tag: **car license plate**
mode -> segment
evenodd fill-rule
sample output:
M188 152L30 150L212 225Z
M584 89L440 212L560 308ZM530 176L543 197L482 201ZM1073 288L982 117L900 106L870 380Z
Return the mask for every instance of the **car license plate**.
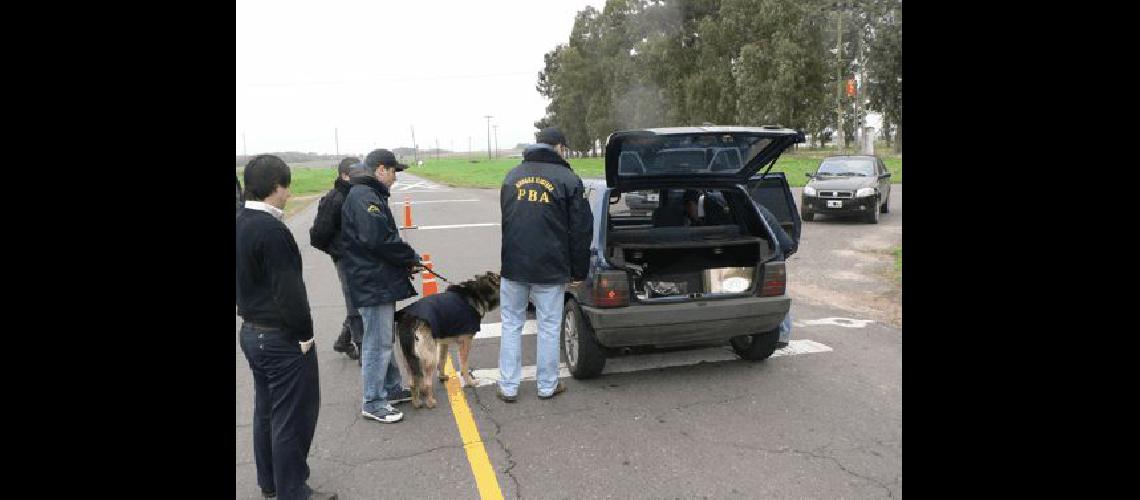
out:
M827 200L827 207L830 208L842 208L842 201L840 200Z
M659 193L651 193L646 196L647 201L651 202L655 202L659 201Z

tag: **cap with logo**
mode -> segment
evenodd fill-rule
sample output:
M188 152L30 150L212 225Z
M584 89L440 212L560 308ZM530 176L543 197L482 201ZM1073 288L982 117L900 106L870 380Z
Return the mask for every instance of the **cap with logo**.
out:
M393 167L398 171L402 171L409 167L399 162L394 154L390 151L386 149L375 149L367 155L364 163L369 169L374 170L380 165Z

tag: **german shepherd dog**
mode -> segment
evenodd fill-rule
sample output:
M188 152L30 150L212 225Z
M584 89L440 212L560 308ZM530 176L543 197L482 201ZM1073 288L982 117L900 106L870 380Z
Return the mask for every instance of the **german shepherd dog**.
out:
M421 318L406 310L397 312L396 330L407 366L412 375L412 407L419 408L425 404L429 408L434 408L437 402L434 396L432 378L438 368L440 381L444 382L449 379L442 369L447 357L449 344L459 342L460 373L467 387L474 387L476 382L468 366L468 357L475 331L444 331L441 338L433 337L432 326L427 319ZM472 308L480 321L487 312L499 307L500 300L500 275L489 271L468 280L448 287L443 293L457 293L467 305Z

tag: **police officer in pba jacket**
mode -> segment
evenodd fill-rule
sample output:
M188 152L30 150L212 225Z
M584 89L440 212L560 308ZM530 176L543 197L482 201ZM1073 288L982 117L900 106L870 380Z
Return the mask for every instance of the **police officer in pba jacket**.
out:
M508 173L501 187L500 197L502 224L500 305L502 321L500 349L500 381L496 396L507 402L514 402L517 397L521 375L520 339L528 301L535 304L538 327L537 356L537 396L544 399L550 398L566 389L558 379L559 348L558 343L566 283L586 279L589 261L589 250L593 229L593 217L584 193L583 183L563 157L567 149L565 136L557 128L547 128L536 134L537 143L524 150L524 161Z
M417 295L409 276L422 268L417 252L400 238L395 221L388 204L389 188L396 180L396 173L405 169L406 165L399 163L392 152L378 148L366 155L364 175L350 177L351 187L343 203L340 238L341 260L348 283L350 301L359 311L363 321L363 332L360 355L362 376L362 417L384 423L396 423L404 417L392 404L411 400L410 392L403 387L400 373L393 358L395 305L397 301Z

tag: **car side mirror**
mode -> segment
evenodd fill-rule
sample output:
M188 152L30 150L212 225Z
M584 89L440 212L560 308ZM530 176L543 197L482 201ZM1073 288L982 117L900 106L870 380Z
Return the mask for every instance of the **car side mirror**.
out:
M805 172L804 175L809 178L813 178L814 177L813 173L809 172Z
M882 174L878 177L881 179L890 178L891 176L892 175L888 172L883 174Z

